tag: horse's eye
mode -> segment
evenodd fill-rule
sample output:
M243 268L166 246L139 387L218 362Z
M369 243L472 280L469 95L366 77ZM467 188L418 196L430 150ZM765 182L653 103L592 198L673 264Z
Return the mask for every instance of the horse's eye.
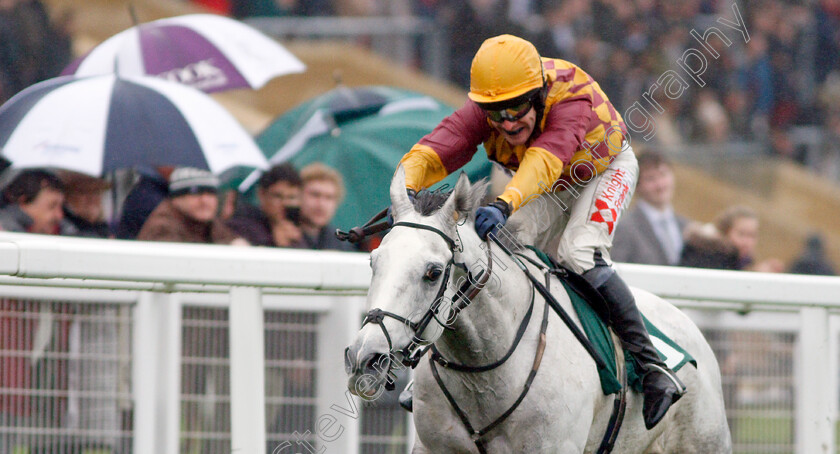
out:
M426 272L424 276L424 280L428 282L433 282L437 280L442 274L442 270L440 266L436 265L429 265Z

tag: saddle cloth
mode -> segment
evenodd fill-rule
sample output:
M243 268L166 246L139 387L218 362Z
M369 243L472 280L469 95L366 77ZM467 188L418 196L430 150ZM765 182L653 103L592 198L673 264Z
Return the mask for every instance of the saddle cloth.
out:
M607 367L598 371L600 376L602 389L605 395L617 393L621 390L622 386L617 376L618 371L616 362L615 349L611 336L606 323L580 293L574 289L563 275L555 273L563 285L581 322L583 330L587 337L600 355ZM645 325L654 346L657 350L660 357L671 370L678 371L687 363L697 366L696 360L653 324L642 314ZM625 358L625 365L627 372L627 382L632 390L641 393L642 385L641 380L642 376L639 372L635 362L626 351ZM557 269L557 264L553 262L547 254L533 247L529 247L548 266L553 269ZM569 269L566 273L572 273Z

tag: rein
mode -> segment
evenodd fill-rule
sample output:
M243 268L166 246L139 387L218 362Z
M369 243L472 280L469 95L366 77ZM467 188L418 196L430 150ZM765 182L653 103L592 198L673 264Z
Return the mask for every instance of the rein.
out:
M366 236L369 236L382 231L387 230L390 226L387 221L376 223L376 222L386 218L388 209L386 208L378 213L361 227L354 227L348 233L337 228L335 234L340 241L347 241L356 244L364 240Z
M508 418L518 407L527 395L539 369L546 344L546 333L548 321L548 304L544 306L543 318L540 329L539 342L532 367L521 392L514 403L504 412L484 428L477 430L472 426L466 413L462 410L446 387L438 371L436 363L440 363L442 367L461 372L474 373L492 370L504 363L511 355L518 345L529 323L533 310L535 297L534 286L531 286L531 300L528 312L518 330L515 341L504 357L498 361L486 366L474 367L451 363L447 361L433 348L433 353L428 360L434 378L448 402L468 431L480 454L486 454L487 450L482 439L485 435L494 429Z
M606 364L587 337L575 323L545 286L541 283L532 275L521 261L493 234L487 236L504 251L512 259L528 278L552 308L566 325L575 337L581 344L594 361L599 370L606 368Z

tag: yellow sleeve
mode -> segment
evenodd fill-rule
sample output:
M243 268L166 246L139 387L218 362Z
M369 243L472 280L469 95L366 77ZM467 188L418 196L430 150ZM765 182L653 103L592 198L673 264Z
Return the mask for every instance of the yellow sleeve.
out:
M516 172L499 198L509 203L513 213L518 209L523 200L532 195L545 192L543 188L551 188L555 181L561 176L564 166L563 162L556 156L542 148L536 147L526 149L522 160Z
M425 145L415 144L411 149L400 161L404 168L406 176L406 187L418 191L425 189L440 181L448 175L448 173L437 153L431 148Z

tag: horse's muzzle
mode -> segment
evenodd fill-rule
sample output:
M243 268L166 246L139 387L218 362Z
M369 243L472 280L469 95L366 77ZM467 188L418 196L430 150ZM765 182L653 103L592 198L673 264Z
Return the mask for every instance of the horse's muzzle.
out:
M357 361L358 353L352 346L345 349L345 370L348 375L348 386L351 392L367 400L374 400L380 395L387 380L389 371L392 365L390 355L386 353L369 353Z
M362 358L357 364L356 360L358 353L352 346L345 349L345 372L349 375L353 374L364 375L368 375L379 378L387 374L391 366L391 359L389 354L385 353L371 353Z

